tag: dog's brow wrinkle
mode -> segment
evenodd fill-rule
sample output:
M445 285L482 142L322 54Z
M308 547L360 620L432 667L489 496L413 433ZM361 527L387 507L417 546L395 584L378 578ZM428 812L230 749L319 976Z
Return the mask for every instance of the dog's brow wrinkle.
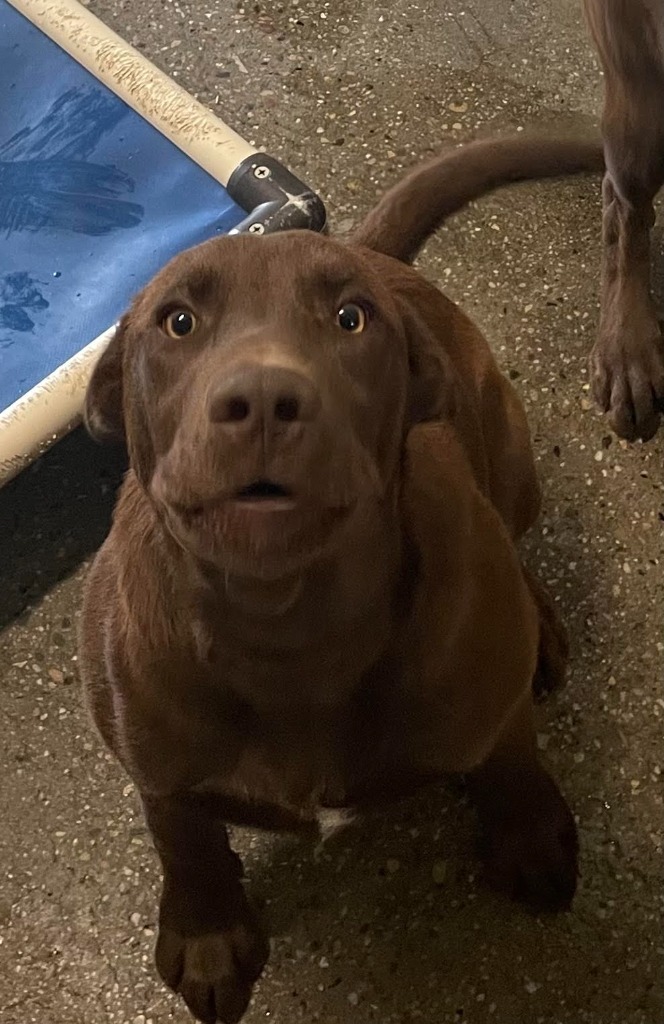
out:
M192 302L199 303L203 303L215 295L218 289L219 281L219 275L211 270L201 269L187 275L180 283L182 290L191 297Z
M330 273L327 271L322 271L320 277L320 278L326 285L335 287L341 290L345 287L350 284L356 279L356 275L351 273L342 273L338 274Z
M302 283L305 288L317 291L341 292L349 285L357 280L357 275L345 268L336 270L323 265L318 268L312 268L302 276Z

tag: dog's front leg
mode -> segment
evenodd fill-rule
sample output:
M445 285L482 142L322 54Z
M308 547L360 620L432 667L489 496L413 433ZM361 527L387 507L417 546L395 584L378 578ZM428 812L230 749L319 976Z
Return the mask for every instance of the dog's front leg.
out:
M664 180L664 0L585 0L589 23L603 67L605 89L602 128L607 170L603 184L602 294L599 334L589 360L594 397L618 434L629 440L651 438L658 428L664 399L664 346L651 290L650 271L650 232L655 219L653 201Z
M601 311L598 337L590 357L591 378L594 397L602 410L608 412L611 425L619 435L629 440L652 438L658 427L664 394L664 345L653 299L650 292L650 231L654 218L651 193L645 191L638 201L625 198L613 173L607 172L603 185L603 250Z
M578 845L575 823L569 808L553 780L538 761L532 714L532 701L528 693L501 735L490 757L471 777L470 783L480 819L483 852L488 880L493 887L513 898L523 900L536 909L547 910L566 909L570 904L576 890Z
M241 882L242 866L238 856L231 850L225 826L199 797L186 794L174 797L143 796L145 815L163 867L163 887L160 905L156 960L158 971L167 985L180 994L195 1017L206 1024L234 1024L243 1016L250 999L253 985L267 961L268 945L249 905Z

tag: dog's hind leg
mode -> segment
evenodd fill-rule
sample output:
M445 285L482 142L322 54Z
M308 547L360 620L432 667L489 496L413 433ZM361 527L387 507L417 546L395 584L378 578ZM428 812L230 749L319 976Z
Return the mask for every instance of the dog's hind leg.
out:
M539 646L537 666L533 680L533 692L536 698L542 698L564 685L569 653L569 645L566 631L553 600L546 587L524 565L523 573L537 607L539 620Z
M586 13L604 71L605 89L602 125L607 169L603 184L603 241L600 331L589 361L593 395L617 433L628 440L649 439L657 431L664 400L664 345L650 288L650 233L654 220L653 199L664 182L664 0L585 0Z
M526 693L486 762L469 777L470 790L477 808L482 836L482 849L488 882L495 888L540 910L560 910L570 906L576 888L578 843L574 819L569 808L553 780L538 762L531 695Z

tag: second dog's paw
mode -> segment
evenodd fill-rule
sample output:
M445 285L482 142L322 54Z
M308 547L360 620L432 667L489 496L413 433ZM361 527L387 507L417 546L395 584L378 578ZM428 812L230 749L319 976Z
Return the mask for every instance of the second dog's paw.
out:
M640 316L635 314L622 329L617 325L602 330L590 356L591 392L602 411L608 414L609 423L619 436L629 441L640 439L647 441L656 433L664 407L664 341L657 321L645 313Z

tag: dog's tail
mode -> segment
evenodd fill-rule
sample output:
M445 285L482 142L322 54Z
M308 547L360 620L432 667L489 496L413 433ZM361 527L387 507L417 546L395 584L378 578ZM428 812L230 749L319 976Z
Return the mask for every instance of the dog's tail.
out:
M505 184L604 170L602 142L555 138L541 138L519 135L497 139L478 140L444 152L416 168L386 193L351 236L350 241L405 262L413 261L429 236L451 216L472 201Z

